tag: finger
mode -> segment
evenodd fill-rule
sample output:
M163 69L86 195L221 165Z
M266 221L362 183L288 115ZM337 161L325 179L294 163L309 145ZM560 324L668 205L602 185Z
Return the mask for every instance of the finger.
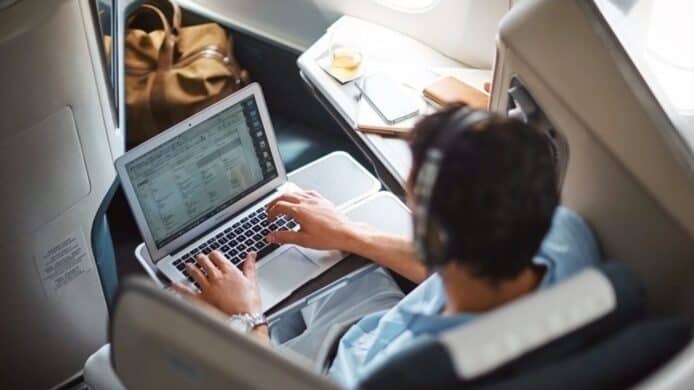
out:
M187 263L186 268L188 272L193 279L202 289L207 288L208 284L208 280L207 279L199 268L195 265L191 263Z
M321 199L325 198L320 194L320 193L314 190L305 191L307 192L305 193L311 197Z
M229 272L231 268L237 268L232 266L231 262L220 252L216 250L209 255L209 258L216 267L223 273Z
M301 220L299 209L296 204L289 203L289 202L282 201L277 203L273 207L268 210L268 219L273 220L279 216L280 214L284 214L296 220L301 225L300 218Z
M196 261L199 266L204 270L207 275L207 278L213 277L217 277L221 276L221 271L211 262L209 256L202 254L196 255ZM217 251L213 251L210 255L211 256Z
M301 246L306 246L306 233L299 231L283 230L272 232L266 237L267 241L271 243L284 244L295 244Z
M174 290L181 295L187 298L189 298L195 300L199 300L198 294L193 291L188 287L178 282L172 282L171 286L173 290Z
M255 283L256 281L256 260L257 256L256 252L250 251L246 256L245 261L243 265L243 272L247 279Z
M278 203L284 201L284 202L295 203L300 203L302 199L298 193L292 193L294 192L290 193L285 193L280 195L274 199L266 205L266 208L269 209Z

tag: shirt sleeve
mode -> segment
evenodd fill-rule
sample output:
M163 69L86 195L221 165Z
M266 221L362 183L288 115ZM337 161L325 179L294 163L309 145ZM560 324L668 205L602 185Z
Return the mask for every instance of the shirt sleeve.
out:
M597 242L591 229L583 218L570 209L563 207L558 207L555 213L550 230L545 238L535 259L536 263L549 265L552 270L552 283L570 276L584 267L600 263L601 257Z

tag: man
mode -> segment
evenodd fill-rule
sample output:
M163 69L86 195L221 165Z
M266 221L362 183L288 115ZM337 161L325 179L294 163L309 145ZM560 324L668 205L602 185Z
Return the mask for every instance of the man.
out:
M463 108L450 108L426 117L415 128L411 144L413 168L407 184L409 206L415 211L415 246L410 239L390 236L350 221L317 193L294 193L281 196L269 205L269 219L285 213L301 225L299 232L283 231L271 233L267 240L278 243L290 243L318 249L335 249L358 254L420 285L405 297L384 271L360 286L324 299L332 301L319 306L331 313L313 314L304 333L285 343L308 356L306 340L325 337L325 323L335 320L357 321L339 340L337 353L330 365L329 375L343 386L353 387L390 357L420 338L431 337L532 292L560 281L583 267L599 260L597 245L588 227L578 216L564 208L558 208L557 175L548 141L543 134L518 121L487 113L468 112ZM261 312L261 304L255 279L255 254L250 252L241 272L220 254L215 252L207 256L198 256L198 264L208 276L192 265L188 270L201 286L199 295L180 285L174 287L183 294L211 305L228 314ZM268 326L258 326L251 331L254 335L269 342Z

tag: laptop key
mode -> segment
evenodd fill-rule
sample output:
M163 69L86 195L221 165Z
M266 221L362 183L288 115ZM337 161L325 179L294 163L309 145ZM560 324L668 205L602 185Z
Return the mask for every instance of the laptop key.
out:
M269 254L278 248L279 248L279 245L275 244L270 244L258 251L256 259L261 259Z
M253 245L254 243L254 242L251 238L247 239L244 243L249 247Z

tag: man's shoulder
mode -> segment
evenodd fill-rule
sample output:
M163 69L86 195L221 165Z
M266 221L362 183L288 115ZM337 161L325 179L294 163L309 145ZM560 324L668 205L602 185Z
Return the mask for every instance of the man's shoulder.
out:
M586 220L569 208L559 206L555 212L550 230L544 240L536 258L536 262L551 265L555 274L555 281L565 278L587 266L598 264L601 260L600 250L592 230Z
M431 275L406 295L403 299L397 306L401 309L405 309L410 312L436 312L445 302L445 292L442 280L438 273L432 273Z

